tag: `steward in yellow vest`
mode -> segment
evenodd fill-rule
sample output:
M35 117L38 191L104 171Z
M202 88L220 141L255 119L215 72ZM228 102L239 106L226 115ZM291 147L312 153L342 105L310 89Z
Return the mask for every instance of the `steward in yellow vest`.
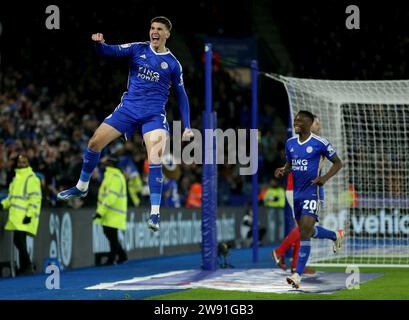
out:
M104 234L105 234L110 244L110 251L106 265L113 265L115 262L119 264L127 260L127 256L118 239L118 229L126 230L127 208L127 188L125 176L118 167L119 159L113 155L102 158L101 162L105 167L104 177L98 193L98 201L96 213L94 217L94 223L103 225Z
M285 207L285 191L283 187L278 186L277 182L274 180L272 180L269 187L265 193L264 196L264 204L266 207L283 208Z
M41 208L42 195L40 179L35 174L29 164L28 158L23 155L19 155L17 159L17 167L15 170L15 176L9 186L9 193L7 198L1 201L1 207L9 210L8 220L5 226L5 230L14 231L13 241L19 252L20 269L17 274L30 274L34 273L34 269L27 251L26 238L27 234L34 237L37 233Z

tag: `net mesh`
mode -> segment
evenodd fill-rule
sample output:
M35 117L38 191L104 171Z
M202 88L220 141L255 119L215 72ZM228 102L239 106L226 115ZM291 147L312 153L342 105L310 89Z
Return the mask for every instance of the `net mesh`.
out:
M319 116L321 124L320 136L324 137L332 143L344 165L343 169L325 184L325 208L320 212L320 225L333 230L344 228L346 235L344 246L338 254L332 254L332 241L313 239L310 260L311 264L352 264L409 266L409 162L406 158L409 154L409 81L339 81L302 79L287 77L281 77L288 94L292 118L299 110L308 110ZM323 173L327 172L332 163L325 161Z

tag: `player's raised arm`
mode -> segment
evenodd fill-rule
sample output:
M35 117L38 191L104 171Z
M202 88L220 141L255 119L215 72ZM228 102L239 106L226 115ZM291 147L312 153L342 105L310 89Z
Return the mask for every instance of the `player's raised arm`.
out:
M178 99L180 111L182 119L183 125L185 129L183 133L183 140L188 139L193 136L193 132L191 131L190 124L190 108L188 98L184 86L182 68L179 63L178 65L172 73L172 82L174 86Z
M118 45L109 45L105 43L105 41L104 37L102 33L95 33L97 34L92 34L92 40L97 43L96 44L96 49L98 53L104 56L108 56L127 57L131 55L132 51L132 46L135 44L131 43Z

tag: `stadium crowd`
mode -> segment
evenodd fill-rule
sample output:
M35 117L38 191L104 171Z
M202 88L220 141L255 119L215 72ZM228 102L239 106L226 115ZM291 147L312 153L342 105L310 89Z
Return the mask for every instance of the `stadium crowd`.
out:
M4 193L13 175L14 160L21 151L28 155L31 165L41 178L47 203L56 206L55 196L58 191L73 184L80 171L82 153L92 133L99 124L118 104L122 93L126 90L127 72L127 61L103 59L95 54L88 36L96 29L106 32L104 22L112 18L112 13L108 9L97 12L93 6L86 7L72 15L65 16L63 28L57 32L25 27L24 20L38 26L43 24L44 14L34 4L31 9L21 12L21 28L13 24L11 17L3 16L4 21L15 27L8 37L6 28L2 39L8 48L22 47L28 50L3 50L0 83L0 189ZM397 19L392 24L384 22L376 16L368 17L378 23L362 23L360 33L345 29L345 8L341 8L339 20L334 22L333 15L323 15L321 10L313 6L301 6L291 7L292 15L303 17L295 21L280 13L288 9L283 2L272 12L295 67L293 75L301 77L354 79L399 78L407 77L406 63L393 64L390 58L404 55L408 42L406 37L396 29L408 19ZM206 33L210 36L251 36L251 19L236 24L234 18L223 15L223 8L211 1L194 3L195 8L215 17L209 29L205 26L205 22L182 14L176 10L172 15L178 22L175 28L185 39L197 60L194 65L184 65L184 79L191 106L191 127L200 129L203 106L203 65L199 58L202 46L195 46L194 36L190 36L190 27L194 22L198 33ZM215 72L214 85L214 106L218 114L218 128L249 128L251 94L250 89L234 79L222 66ZM274 168L282 164L286 124L276 113L284 114L282 108L265 103L261 108L263 112L259 119L260 138L259 169L260 185L269 185ZM219 205L245 204L251 188L250 178L238 175L238 165L219 165ZM119 42L146 37L146 26L144 22L125 19L127 11L118 9L114 14L118 22L109 28L109 41ZM135 135L130 141L112 144L105 152L119 152L131 159L146 185L145 154L140 135ZM201 178L201 166L183 165L177 183L181 205L186 205L190 187ZM171 95L167 106L169 123L180 118L178 105L175 96ZM94 204L97 191L97 183L92 183L89 197L84 201ZM375 31L388 42L374 42L367 35ZM76 8L66 3L63 8L67 12ZM249 5L243 0L242 11L249 10ZM369 50L373 53L370 60L366 54ZM137 1L131 7L144 5ZM172 10L170 4L165 10ZM146 15L155 15L149 11Z
M127 61L105 59L97 56L87 36L95 28L103 28L103 22L111 13L107 11L96 13L93 7L83 11L64 20L67 28L56 33L39 34L27 28L15 29L12 38L3 37L10 48L20 43L31 50L3 51L0 79L0 189L4 194L13 174L14 161L21 151L28 155L31 165L41 178L47 204L58 205L54 198L57 192L75 183L81 167L81 154L94 130L118 104L122 93L126 90L127 72ZM301 6L292 8L294 15L304 12L296 22L278 14L287 8L282 4L282 10L275 10L272 14L280 28L280 32L295 67L294 76L321 78L370 79L407 78L406 63L392 64L390 57L404 54L408 43L407 38L395 30L404 20L398 18L391 26L380 20L370 26L363 23L359 34L345 28L344 15L340 16L340 23L334 23L330 16L325 16L319 8ZM251 92L249 87L242 84L221 66L214 72L214 107L218 114L218 127L223 129L232 128L249 128ZM283 143L286 137L286 125L279 115L283 113L279 106L264 103L261 107L263 111L259 119L260 140L259 149L259 174L261 187L269 185L273 170L283 162ZM195 65L184 65L184 79L190 102L192 127L200 129L204 98L203 87L203 63L200 59L201 46L194 45L193 37L185 37L196 59ZM239 165L219 165L219 205L242 205L247 203L251 187L250 177L238 175ZM132 162L139 173L145 188L141 187L142 203L148 199L144 194L146 187L145 153L140 135L135 135L130 141L114 142L104 153L120 153ZM109 39L118 42L146 36L143 22L132 22L120 18L126 13L119 10L117 15L122 24L109 29ZM248 36L250 25L234 26L212 7L201 2L195 5L219 17L213 21L211 35ZM201 166L183 165L177 183L181 206L186 205L190 187L196 182L200 182ZM167 109L168 122L181 119L175 96L171 94ZM376 28L380 36L390 42L375 43L365 36L374 30L369 28ZM85 204L95 204L98 184L92 183L89 197L85 198ZM178 29L181 34L190 26L192 18L178 19ZM84 36L75 46L65 46L76 40L79 29ZM374 59L367 59L368 47L372 49ZM80 26L81 14L90 25ZM204 31L204 25L199 23L198 32ZM42 14L34 17L42 24ZM302 46L309 50L298 50ZM47 51L40 50L46 45Z
M46 203L57 207L56 194L63 189L75 183L81 169L82 153L89 139L102 120L116 107L120 97L108 93L123 90L126 83L126 72L113 74L114 81L105 81L106 69L103 73L94 65L105 64L103 60L88 64L86 69L77 72L83 72L84 76L73 74L72 62L68 58L57 73L69 75L67 79L58 79L50 86L36 84L36 74L24 73L8 67L2 75L2 90L0 96L0 177L1 192L5 193L14 174L13 170L17 156L22 152L27 155L34 170L41 179ZM249 128L249 111L250 93L249 88L243 87L221 68L215 75L214 105L218 115L218 127L223 129L232 128ZM237 205L247 203L251 182L247 177L239 175L239 165L224 164L220 167L219 192L219 203L223 205ZM272 127L274 109L270 106L266 106L266 113L260 124L261 138L260 176L267 182L274 167L282 161L281 145L274 141ZM104 153L117 153L131 158L141 177L144 185L141 189L142 203L148 200L146 189L146 177L145 154L141 137L138 133L129 141L118 141L111 144ZM203 74L186 68L184 76L190 100L192 127L200 129L203 95ZM181 175L177 182L181 206L185 205L192 184L201 180L201 166L182 164ZM168 121L181 119L176 99L172 94L168 104ZM97 195L98 183L91 183L90 196L83 201L79 199L70 205L77 207L85 204L94 204ZM81 79L77 87L66 86L76 76ZM110 68L108 64L103 68ZM97 174L94 180L98 180Z

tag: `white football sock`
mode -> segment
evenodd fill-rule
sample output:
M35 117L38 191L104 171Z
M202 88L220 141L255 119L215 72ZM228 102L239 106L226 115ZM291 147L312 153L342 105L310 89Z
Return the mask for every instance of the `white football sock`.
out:
M159 214L160 206L161 205L152 205L151 208L151 215L154 214Z
M88 190L89 182L89 181L86 182L79 180L76 186L80 191L84 191Z

